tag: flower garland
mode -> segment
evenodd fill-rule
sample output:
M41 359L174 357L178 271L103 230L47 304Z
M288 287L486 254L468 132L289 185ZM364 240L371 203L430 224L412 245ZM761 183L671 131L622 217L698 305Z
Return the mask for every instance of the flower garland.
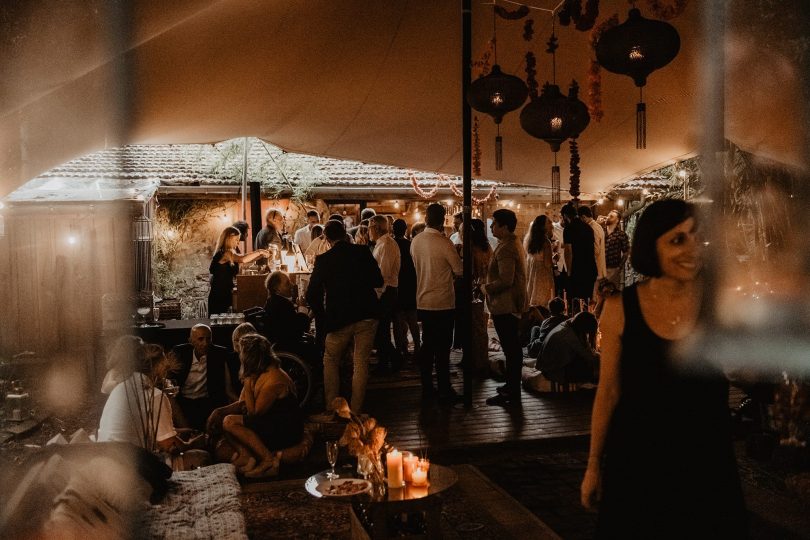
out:
M534 24L534 19L527 19L524 25L524 30L523 37L524 41L529 42L533 39L534 31L533 22Z
M408 173L413 189L421 198L427 199L431 198L437 194L441 184L442 176L441 174L434 187L430 191L426 191L422 189L419 185L414 173L410 170Z
M472 172L474 176L481 176L481 152L479 128L479 120L476 114L473 123L473 142L472 165Z
M602 107L601 78L601 65L595 60L591 60L588 72L588 100L587 104L591 118L598 123L605 116ZM618 15L614 14L592 29L589 40L591 48L595 51L595 47L603 33L608 29L618 25Z
M684 10L688 4L688 0L672 0L671 2L667 2L660 0L647 0L647 2L651 12L658 18L664 20L670 20L679 16Z
M491 66L491 59L494 53L494 48L495 46L494 37L488 41L484 51L479 59L472 62L472 78L474 80L489 73Z
M533 99L537 97L538 93L538 83L536 79L536 59L535 55L532 51L528 51L525 56L526 64L525 70L526 72L526 82L529 92L530 97Z
M490 187L490 188L486 196L482 198L472 196L472 200L473 204L478 205L482 204L490 200L495 194L496 190L496 186L494 185ZM453 182L448 180L448 184L451 190L455 196L459 197L463 197L463 191Z
M410 170L408 173L414 191L422 198L429 199L436 195L441 185L446 183L454 195L458 197L463 197L463 191L447 175L439 174L436 184L431 190L425 191L419 184L414 173ZM479 198L472 195L472 202L477 205L482 204L490 200L491 198L496 197L496 185L490 187L486 196Z

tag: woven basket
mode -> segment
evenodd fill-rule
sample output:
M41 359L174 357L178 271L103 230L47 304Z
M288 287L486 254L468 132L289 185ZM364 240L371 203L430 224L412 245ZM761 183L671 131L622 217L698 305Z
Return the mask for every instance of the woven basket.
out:
M179 299L164 299L164 300L154 305L160 309L159 320L181 319L181 304Z

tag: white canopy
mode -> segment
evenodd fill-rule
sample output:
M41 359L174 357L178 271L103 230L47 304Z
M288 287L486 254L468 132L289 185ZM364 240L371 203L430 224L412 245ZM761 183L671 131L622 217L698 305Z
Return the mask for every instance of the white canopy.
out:
M3 5L0 99L0 197L47 169L83 154L124 143L179 143L212 142L240 136L257 136L291 151L458 174L461 170L461 0L415 1L309 0L305 2L246 0L134 1L132 37L111 45L107 1L64 0L14 3ZM634 121L637 90L630 79L602 71L604 120L592 123L580 139L582 191L595 192L639 172L696 153L700 130L699 69L701 61L700 2L690 2L684 14L671 21L681 34L681 52L671 64L652 74L644 91L648 106L648 149L634 149ZM727 49L727 137L749 151L801 166L801 116L796 65L773 49L762 48L760 35L735 35L733 18ZM504 118L504 171L494 171L492 120L481 115L482 178L548 186L552 155L546 144L520 130L517 111ZM504 70L525 78L523 59L528 46L537 54L538 83L550 78L550 58L543 52L551 27L550 12L532 9L536 35L529 45L522 38L523 22L498 20L498 59ZM586 34L559 25L558 82L564 91L575 77L586 96L588 63L593 54ZM473 0L473 58L482 55L492 31L492 6ZM599 20L616 12L623 22L629 5L623 0L601 0ZM533 7L553 8L558 0L530 0ZM559 155L565 172L568 157L567 149ZM646 3L638 3L647 17Z

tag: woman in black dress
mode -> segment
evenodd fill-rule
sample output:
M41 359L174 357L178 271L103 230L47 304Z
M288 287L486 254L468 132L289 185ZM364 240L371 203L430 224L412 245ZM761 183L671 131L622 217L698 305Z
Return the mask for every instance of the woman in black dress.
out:
M635 269L651 279L625 289L623 294L608 298L601 319L601 375L593 410L590 453L581 491L582 503L588 509L599 507L598 538L694 538L745 537L746 516L732 444L727 381L717 366L686 364L671 352L676 343L693 331L698 314L700 294L700 254L693 206L679 200L664 200L652 204L638 221L630 258Z
M231 226L223 230L219 238L208 270L211 275L208 303L208 314L225 313L232 305L232 294L234 279L239 271L239 263L249 263L261 257L267 257L269 254L267 249L259 249L249 254L243 255L239 254L236 249L240 240L240 231L236 228Z

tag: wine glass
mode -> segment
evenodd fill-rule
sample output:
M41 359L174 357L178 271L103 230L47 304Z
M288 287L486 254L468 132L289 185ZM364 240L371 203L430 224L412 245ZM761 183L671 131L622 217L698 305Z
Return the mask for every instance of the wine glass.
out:
M152 312L152 310L151 306L141 306L136 309L136 312L140 315L140 319L141 323L145 322L146 318L146 314L147 315Z
M337 461L338 453L338 441L334 440L326 441L326 452L328 461L330 465L331 469L326 475L329 480L337 479L339 476L335 471L335 466Z
M174 379L168 378L163 379L163 393L171 398L176 396L179 392L179 387Z

